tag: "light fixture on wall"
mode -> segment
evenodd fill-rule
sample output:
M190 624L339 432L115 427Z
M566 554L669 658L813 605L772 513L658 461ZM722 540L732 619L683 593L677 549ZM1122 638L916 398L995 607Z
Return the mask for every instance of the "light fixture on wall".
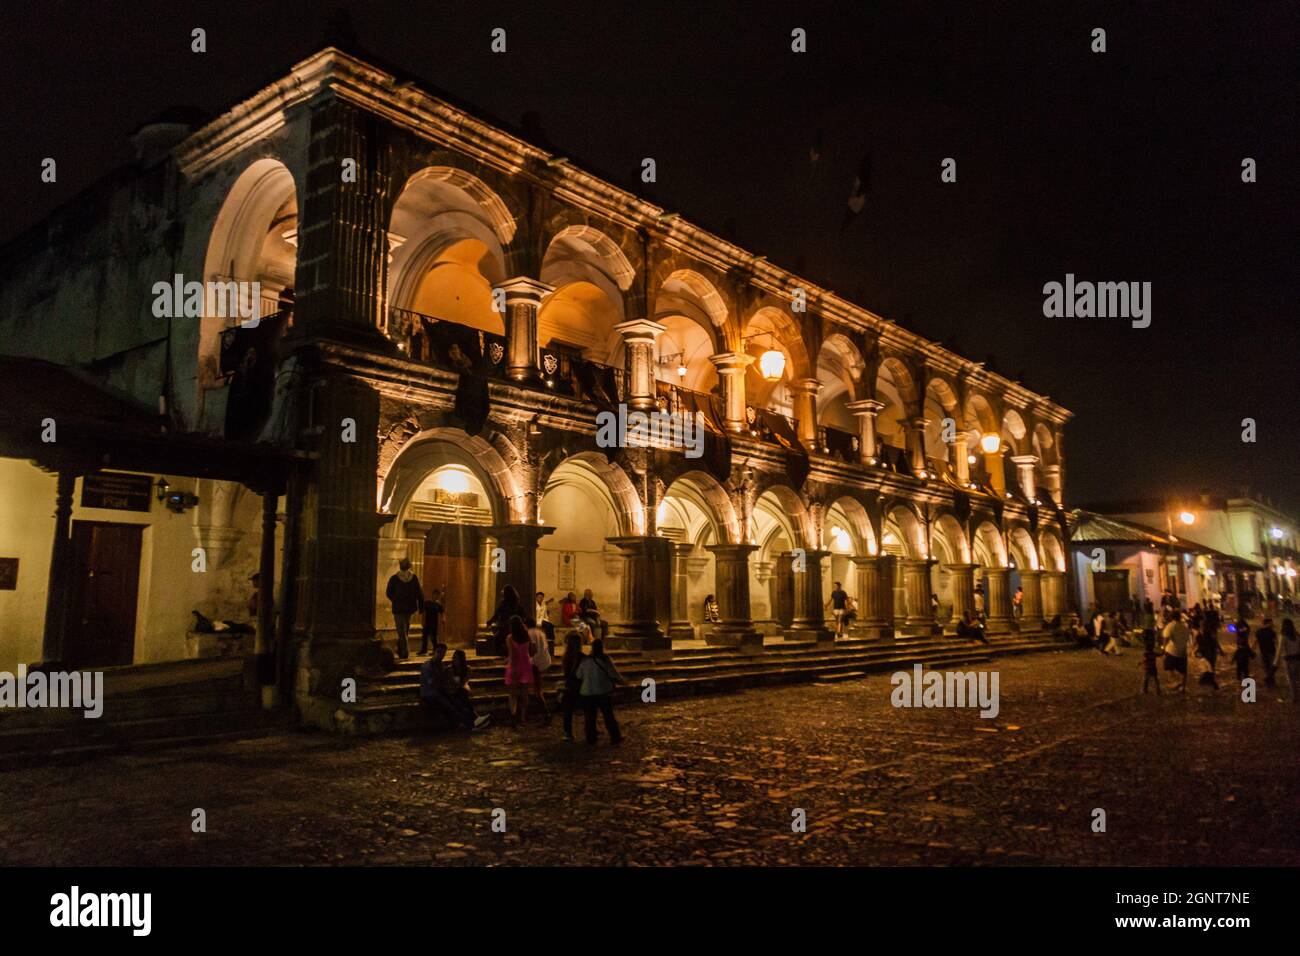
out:
M995 454L1001 449L1001 441L1000 436L995 433L990 432L983 435L980 442L982 450L987 454Z
M1283 530L1279 527L1272 527L1270 533L1274 540L1280 540L1283 536Z
M764 379L769 382L776 382L782 379L786 365L786 356L777 346L773 333L769 331L764 331L742 338L742 345L752 339L762 336L768 338L768 348L760 354L758 361L758 368Z
M183 491L171 491L170 484L164 477L160 477L155 484L157 500L174 513L181 514L188 508L196 506L199 502L198 497L191 492Z
M1194 513L1187 511L1182 511L1179 515L1179 519L1182 524L1189 526L1195 523L1196 517Z

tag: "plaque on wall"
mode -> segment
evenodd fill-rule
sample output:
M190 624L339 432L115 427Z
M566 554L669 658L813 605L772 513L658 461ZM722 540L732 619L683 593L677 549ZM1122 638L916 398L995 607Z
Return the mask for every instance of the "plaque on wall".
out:
M576 556L574 552L563 551L558 554L557 592L567 592L576 589Z
M80 507L141 512L149 512L153 495L153 483L150 476L113 472L99 472L83 477L80 503Z
M0 558L0 590L16 590L19 558Z

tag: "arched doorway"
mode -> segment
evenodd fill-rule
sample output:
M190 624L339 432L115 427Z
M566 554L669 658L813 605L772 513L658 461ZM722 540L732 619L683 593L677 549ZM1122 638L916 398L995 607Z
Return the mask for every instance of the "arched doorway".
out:
M722 598L717 592L716 558L710 547L734 543L738 534L738 525L725 492L710 476L697 472L691 472L677 478L667 488L656 510L656 532L672 541L671 620L669 632L675 643L696 639L707 639L715 626L706 619L705 602L710 596L721 604Z

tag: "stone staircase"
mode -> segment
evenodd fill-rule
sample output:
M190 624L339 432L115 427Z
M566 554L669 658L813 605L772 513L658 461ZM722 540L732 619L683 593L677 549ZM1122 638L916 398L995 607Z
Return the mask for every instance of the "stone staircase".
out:
M112 750L133 749L194 740L232 739L271 733L285 722L263 711L251 658L224 658L105 669L103 712L99 718L87 719L81 710L53 709L0 709L0 769L60 758L76 757Z
M798 682L854 679L870 673L909 668L917 662L935 669L989 663L995 656L1071 648L1045 631L991 637L988 646L941 634L899 635L887 642L853 638L821 643L769 639L760 654L688 642L675 646L670 657L654 657L637 651L611 650L608 654L629 684L623 694L639 693L643 678L654 678L656 699L725 692L746 688ZM401 662L389 673L360 682L357 703L340 706L335 726L347 733L370 734L427 726L430 719L418 701L419 671L423 658ZM505 718L508 712L503 661L490 657L469 657L472 698L477 711ZM548 690L555 691L560 671L558 659L547 675Z

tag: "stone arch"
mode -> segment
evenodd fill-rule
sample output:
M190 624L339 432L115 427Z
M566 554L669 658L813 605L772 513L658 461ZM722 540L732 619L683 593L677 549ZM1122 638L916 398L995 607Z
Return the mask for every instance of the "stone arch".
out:
M1059 535L1052 528L1045 528L1039 532L1039 544L1043 570L1051 571L1066 571L1066 555Z
M463 466L473 473L487 491L495 524L521 523L529 520L528 497L507 464L495 448L481 436L471 436L456 428L441 427L421 431L405 443L381 478L379 494L379 510L396 515L401 513L424 478L434 470L448 464Z
M887 507L884 522L885 528L881 541L881 550L909 559L921 559L927 557L928 551L924 523L913 507L908 504L899 502Z
M877 366L874 387L875 398L885 406L876 417L876 432L878 441L898 449L907 449L906 420L912 415L917 403L916 386L912 373L905 363L897 356L885 356Z
M728 315L727 305L716 287L700 273L688 268L679 268L667 275L659 286L654 305L654 319L665 327L658 337L659 379L704 392L713 391L719 380L710 356L725 350L725 328ZM678 367L687 369L685 377L677 374ZM665 361L678 355L680 363Z
M925 449L927 458L951 463L954 445L944 440L944 418L952 418L957 434L964 430L964 422L954 385L944 377L936 375L927 381L921 415L929 422L925 427Z
M825 546L835 551L832 540L835 520L842 515L845 523L842 527L846 533L850 548L849 554L856 556L867 556L879 554L879 542L869 514L865 506L856 499L848 495L841 495L833 500L828 507L826 514Z
M1027 528L1021 525L1015 525L1009 531L1007 538L1008 552L1017 569L1032 570L1040 570L1041 564L1037 550L1032 536Z
M589 225L573 224L558 231L550 240L543 256L539 279L556 289L545 298L538 315L539 340L544 345L565 345L582 349L594 361L618 365L622 355L622 340L615 326L625 319L625 292L630 288L635 277L635 270L617 243L603 232Z
M504 247L514 235L515 225L503 200L476 176L452 166L429 166L407 179L394 204L389 221L390 258L387 287L389 308L403 309L499 334L505 332L501 314L492 307L492 287L507 278Z
M754 310L742 325L743 350L756 359L747 367L744 378L747 402L756 407L790 407L790 399L786 389L791 381L812 378L812 368L799 324L783 305L765 304ZM769 382L762 376L757 359L769 349L776 349L785 356L785 368L780 381Z
M548 475L541 505L542 523L548 523L545 507L545 496L551 489L553 481L571 482L582 480L597 485L616 516L619 535L644 535L646 526L644 507L627 473L602 453L594 452L580 452L563 458Z
M951 514L945 511L940 513L932 523L931 537L932 541L931 550L934 556L943 563L961 564L970 563L971 557L970 546L961 523Z
M267 315L279 309L278 296L295 285L296 249L299 204L294 176L281 160L265 156L250 163L231 184L210 230L203 263L204 283L258 282L261 286L260 314ZM210 303L205 295L205 310L199 324L198 359L198 389L214 389L225 382L220 372L220 333L238 322L237 317L208 314Z
M974 542L971 552L974 563L987 567L1002 568L1007 566L1007 553L1003 536L995 524L987 519L977 525L974 536Z
M1026 447L1025 440L1028 433L1024 420L1018 411L1013 408L1007 408L1004 412L1001 423L1000 433L1005 446L1014 454L1020 454L1022 449Z
M847 335L837 332L826 337L818 353L817 362L817 377L822 386L817 399L819 424L856 434L858 429L857 421L847 407L848 403L867 397L866 364L858 347Z
M755 501L754 512L765 506L767 511L775 517L777 521L787 526L790 532L790 547L810 549L816 547L815 535L812 530L811 518L799 494L790 486L778 481L764 486Z
M718 543L741 543L740 521L730 496L718 481L706 472L691 469L677 475L665 491L663 500L679 495L697 506L704 514L714 532L714 540Z

